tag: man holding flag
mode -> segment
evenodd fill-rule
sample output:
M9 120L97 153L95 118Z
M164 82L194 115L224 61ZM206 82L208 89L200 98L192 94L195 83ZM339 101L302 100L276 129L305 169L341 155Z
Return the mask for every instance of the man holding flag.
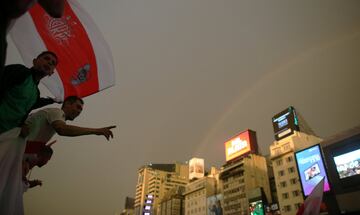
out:
M40 98L40 93L38 87L40 80L47 76L51 76L54 72L55 68L58 63L57 55L54 52L46 51L38 55L33 61L33 67L28 68L20 64L9 65L5 67L3 79L5 83L0 86L0 134L16 127L20 127L32 109L39 108L46 105L54 103L54 100L50 98Z
M64 9L64 0L37 0L39 1L33 0L2 0L0 4L0 84L4 83L2 79L4 66L5 65L7 44L6 38L7 32L8 34L9 27L13 21L25 13L37 2L41 5L41 6L50 16L58 18L62 16Z

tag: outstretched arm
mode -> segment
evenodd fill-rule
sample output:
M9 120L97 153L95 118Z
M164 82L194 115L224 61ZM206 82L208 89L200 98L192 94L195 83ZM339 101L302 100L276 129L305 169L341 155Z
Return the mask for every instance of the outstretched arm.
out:
M108 141L110 137L113 138L113 134L111 130L112 129L116 127L117 126L111 126L100 128L90 128L68 125L63 121L59 120L55 121L51 124L54 129L59 135L64 136L75 136L90 135L94 134L95 135L101 135L105 136Z

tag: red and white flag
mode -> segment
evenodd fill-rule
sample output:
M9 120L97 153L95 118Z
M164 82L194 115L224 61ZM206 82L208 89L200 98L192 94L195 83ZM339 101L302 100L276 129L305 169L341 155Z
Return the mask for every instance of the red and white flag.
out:
M10 32L11 37L19 51L26 65L32 65L32 60L40 53L47 50L55 52L59 60L55 73L50 77L43 78L42 82L56 98L62 100L66 97L72 95L83 97L90 95L114 85L115 83L115 74L113 60L110 49L103 36L87 12L81 6L76 0L66 0L64 14L61 18L52 18L37 4L33 6L30 10L16 21Z
M305 200L303 204L299 209L297 213L297 215L319 215L320 211L320 208L322 201L324 189L324 177L315 187L308 197Z

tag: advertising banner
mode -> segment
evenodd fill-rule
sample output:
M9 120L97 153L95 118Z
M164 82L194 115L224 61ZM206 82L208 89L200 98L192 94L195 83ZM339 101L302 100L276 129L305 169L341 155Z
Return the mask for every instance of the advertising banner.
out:
M321 152L320 145L315 145L301 151L295 153L296 161L297 165L304 196L308 196L319 182L324 178L324 192L329 191L330 188L325 168Z
M250 152L257 152L257 147L256 132L251 130L247 130L237 135L226 142L225 143L226 162L227 161L228 161L241 156Z
M189 162L189 179L197 178L201 178L204 177L204 159L198 158L192 158Z
M277 114L272 118L272 122L275 136L275 139L278 140L282 139L293 134L295 130L299 132L299 128L298 119L294 108L290 106L290 107L284 110Z

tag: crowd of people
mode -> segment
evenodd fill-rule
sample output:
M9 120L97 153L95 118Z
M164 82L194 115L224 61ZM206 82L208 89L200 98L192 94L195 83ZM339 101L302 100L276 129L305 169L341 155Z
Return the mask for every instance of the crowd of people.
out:
M22 64L5 65L7 43L6 38L7 31L11 25L12 21L24 14L34 3L38 2L51 17L61 17L64 9L64 0L3 0L1 4L0 20L1 24L0 33L0 136L0 214L13 215L19 215L24 214L23 203L23 192L30 188L42 185L42 180L32 180L27 176L35 166L40 167L44 166L50 159L53 153L51 146L54 142L48 143L56 133L61 136L103 135L107 140L114 137L111 130L116 126L112 126L97 128L92 128L69 125L66 121L72 121L83 111L84 101L76 95L69 96L62 102L56 101L63 104L60 108L44 108L37 111L34 110L56 102L54 98L41 98L38 86L41 79L54 73L56 67L61 60L57 58L57 54L51 51L45 51L41 53L33 60L33 65L29 68Z

